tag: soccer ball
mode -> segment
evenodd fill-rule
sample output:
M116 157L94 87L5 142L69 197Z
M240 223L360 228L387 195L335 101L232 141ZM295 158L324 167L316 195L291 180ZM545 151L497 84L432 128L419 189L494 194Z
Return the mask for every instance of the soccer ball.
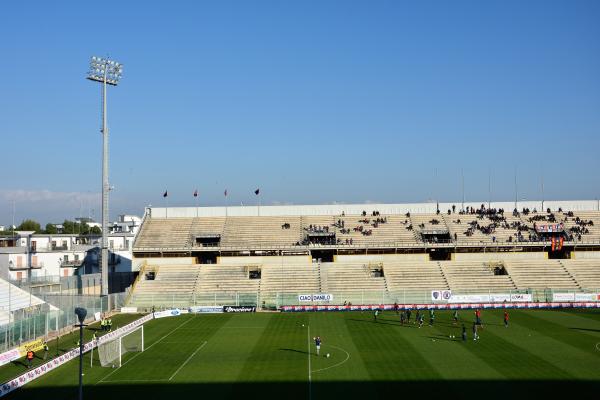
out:
M328 354L327 352L326 357L329 358L330 356L329 352Z
M302 327L304 327L304 324L302 324Z

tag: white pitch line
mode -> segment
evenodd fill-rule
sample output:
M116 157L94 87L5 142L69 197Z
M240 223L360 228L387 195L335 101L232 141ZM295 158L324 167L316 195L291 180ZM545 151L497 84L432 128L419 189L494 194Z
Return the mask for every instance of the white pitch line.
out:
M141 379L135 380L128 379L124 380L113 380L109 381L110 383L121 382L166 382L169 380L165 379Z
M312 400L312 383L311 366L311 362L310 343L311 345L310 338L310 327L308 324L307 336L308 356L308 370L309 390L309 400Z
M206 340L205 342L202 343L185 361L172 375L168 380L169 381L171 381L175 376L190 360L195 354L207 344Z
M185 321L179 325L173 330L162 337L151 345L144 350L147 351L155 345L159 343L164 339L182 327L189 322L196 318L195 316ZM103 382L109 377L120 369L121 368L116 368L118 369L115 369L100 380L94 385L97 385ZM122 364L121 367L125 366L126 364L134 359L138 356L142 354L143 354L143 352L139 352Z
M329 345L329 347L332 347L340 350L346 353L346 358L342 361L338 363L331 366L315 370L312 371L313 373L320 372L337 367L343 364L349 360L350 356L350 355L347 351L340 347L332 345Z

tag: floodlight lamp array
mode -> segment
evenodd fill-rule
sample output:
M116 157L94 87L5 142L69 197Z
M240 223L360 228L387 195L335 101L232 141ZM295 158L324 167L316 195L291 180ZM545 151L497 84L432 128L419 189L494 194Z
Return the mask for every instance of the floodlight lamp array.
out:
M108 84L116 86L121 78L122 77L123 65L107 58L92 56L90 62L90 67L87 78L99 82L105 82Z

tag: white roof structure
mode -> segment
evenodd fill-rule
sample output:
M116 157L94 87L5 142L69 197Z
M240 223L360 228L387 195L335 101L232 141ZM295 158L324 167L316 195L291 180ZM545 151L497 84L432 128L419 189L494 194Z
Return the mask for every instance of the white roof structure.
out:
M26 308L35 306L46 303L46 302L39 298L30 294L24 290L12 284L9 284L6 280L0 279L0 326L9 322L9 312L12 312ZM56 310L55 306L50 306L50 308Z

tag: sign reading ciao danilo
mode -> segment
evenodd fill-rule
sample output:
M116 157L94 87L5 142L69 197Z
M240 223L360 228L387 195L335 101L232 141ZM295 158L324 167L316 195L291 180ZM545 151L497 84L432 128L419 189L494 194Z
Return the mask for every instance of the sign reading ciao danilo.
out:
M302 295L298 295L298 301L301 302L329 302L333 300L333 295L331 294L300 294Z

